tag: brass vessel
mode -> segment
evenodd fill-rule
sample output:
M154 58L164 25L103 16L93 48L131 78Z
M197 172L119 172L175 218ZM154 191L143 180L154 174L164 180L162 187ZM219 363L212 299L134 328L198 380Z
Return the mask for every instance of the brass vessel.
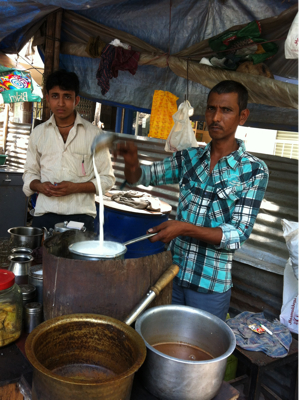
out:
M134 329L122 322L110 317L94 314L72 314L54 318L39 325L27 338L25 348L27 357L33 367L32 400L80 400L85 399L94 400L102 398L106 400L130 400L134 374L144 362L146 354L146 347L142 338Z

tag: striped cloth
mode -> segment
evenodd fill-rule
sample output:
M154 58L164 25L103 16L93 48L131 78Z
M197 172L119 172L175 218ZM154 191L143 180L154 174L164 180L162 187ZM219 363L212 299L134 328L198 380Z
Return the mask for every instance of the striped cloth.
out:
M245 145L241 140L237 140L239 149L219 161L210 175L210 143L204 148L192 148L178 152L160 162L156 162L149 166L142 166L142 175L136 185L141 184L150 186L179 183L180 191L176 220L188 222L200 227L220 227L223 232L220 246L211 245L193 238L180 236L172 240L169 248L173 255L173 262L180 267L180 271L176 278L176 282L181 286L205 293L217 292L222 293L230 289L232 285L231 272L233 254L235 250L240 248L252 231L254 223L264 196L268 181L268 168L264 162L246 152Z

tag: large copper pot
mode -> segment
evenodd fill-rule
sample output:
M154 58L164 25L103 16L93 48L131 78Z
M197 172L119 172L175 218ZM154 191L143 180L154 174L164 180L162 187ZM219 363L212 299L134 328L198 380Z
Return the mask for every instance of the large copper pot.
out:
M80 400L84 399L93 400L99 399L112 400L129 400L133 382L134 374L140 367L144 361L146 354L146 348L143 340L135 330L126 324L110 317L93 314L72 314L54 318L41 324L28 336L25 347L27 357L33 367L32 400Z

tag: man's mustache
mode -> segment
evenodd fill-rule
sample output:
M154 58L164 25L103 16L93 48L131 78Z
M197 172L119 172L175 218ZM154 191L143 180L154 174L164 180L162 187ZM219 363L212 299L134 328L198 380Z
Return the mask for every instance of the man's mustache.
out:
M222 130L222 128L219 124L215 123L213 123L208 126L212 128L213 127L221 128Z

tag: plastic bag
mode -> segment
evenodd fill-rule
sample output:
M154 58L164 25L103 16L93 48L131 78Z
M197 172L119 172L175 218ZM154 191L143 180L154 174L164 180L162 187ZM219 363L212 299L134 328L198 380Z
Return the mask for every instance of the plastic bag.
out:
M192 147L199 147L195 137L191 124L189 117L189 112L192 108L188 100L180 104L178 111L173 115L174 125L167 139L165 147L165 151L172 152L180 151L181 150Z
M283 235L285 239L286 243L288 249L292 267L293 268L294 274L298 280L298 229L299 225L298 222L289 221L285 219L282 219L281 222L283 230Z
M169 135L174 124L172 117L177 111L177 106L176 101L179 99L175 95L169 92L160 90L156 90L153 97L151 113L150 122L150 131L148 135L150 137L163 139L167 139L168 135Z
M298 31L298 13L297 13L293 21L288 33L287 38L285 42L285 58L288 59L294 59L298 58L298 48L299 44Z
M285 267L284 273L283 286L283 303L280 316L280 322L286 326L287 326L290 331L298 334L298 283L294 276L293 269L291 265L291 260L289 259Z
M278 49L278 45L273 42L267 42L265 39L261 38L261 25L259 21L252 21L243 28L235 31L228 31L209 40L209 45L213 51L217 53L218 58L223 58L224 54L223 52L226 51L225 56L226 62L222 61L223 68L235 70L241 61L253 61L253 64L257 64L263 62L277 53ZM216 62L216 57L214 57L209 60L214 66Z

